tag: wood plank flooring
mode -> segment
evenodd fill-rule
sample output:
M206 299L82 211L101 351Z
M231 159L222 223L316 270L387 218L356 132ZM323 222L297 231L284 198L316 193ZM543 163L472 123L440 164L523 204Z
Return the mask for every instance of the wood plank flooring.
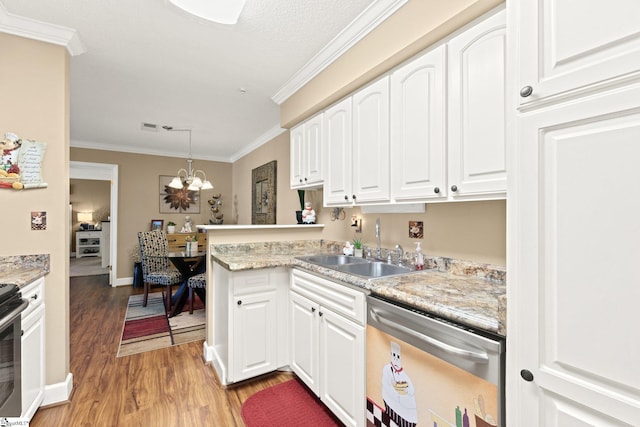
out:
M293 378L292 373L276 373L226 388L221 387L211 367L205 364L202 358L202 341L195 342L131 356L116 358L124 316L129 295L142 292L131 287L112 288L108 285L107 276L84 276L70 279L70 370L74 377L74 388L69 403L37 410L30 427L74 426L163 426L206 426L239 427L244 426L240 413L242 403L255 392Z

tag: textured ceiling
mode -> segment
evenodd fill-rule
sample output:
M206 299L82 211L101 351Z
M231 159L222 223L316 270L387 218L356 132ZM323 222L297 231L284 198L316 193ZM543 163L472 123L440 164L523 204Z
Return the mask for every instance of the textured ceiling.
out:
M205 22L188 15L165 0L109 0L89 1L67 0L0 0L8 13L74 29L87 50L83 54L71 57L71 145L75 146L184 157L188 151L187 133L141 130L141 122L192 129L192 151L195 158L229 161L277 133L279 129L279 109L272 98L296 73L375 0L248 0L237 25L229 26Z

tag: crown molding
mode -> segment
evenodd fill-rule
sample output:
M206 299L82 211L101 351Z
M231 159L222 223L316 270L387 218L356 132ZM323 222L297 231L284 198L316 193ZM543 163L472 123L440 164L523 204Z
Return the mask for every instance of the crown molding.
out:
M233 155L229 160L233 163L263 145L270 141L287 130L282 128L278 125L272 128L263 134L251 143Z
M87 50L80 39L76 30L23 17L9 13L4 5L0 1L0 32L6 33L26 38L63 46L64 46L72 57L83 53Z
M308 62L288 81L278 91L271 99L279 106L325 69L394 13L408 2L408 0L376 0L335 37L317 54Z

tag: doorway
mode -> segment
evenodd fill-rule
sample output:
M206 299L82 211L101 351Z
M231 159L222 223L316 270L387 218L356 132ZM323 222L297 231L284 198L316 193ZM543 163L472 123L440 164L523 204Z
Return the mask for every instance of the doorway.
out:
M117 216L118 208L118 165L74 161L70 161L70 179L98 180L110 182L110 238L108 244L108 255L110 263L109 272L109 283L112 287L117 285L115 276L117 269L117 240L118 220Z

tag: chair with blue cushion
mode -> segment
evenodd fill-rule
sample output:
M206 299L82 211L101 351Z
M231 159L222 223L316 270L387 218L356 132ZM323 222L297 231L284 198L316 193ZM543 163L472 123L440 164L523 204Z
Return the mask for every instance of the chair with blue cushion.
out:
M171 262L168 257L168 240L165 232L160 230L138 232L138 238L141 254L141 262L143 274L144 292L143 307L147 306L149 288L152 286L166 286L166 299L165 306L168 311L171 307L171 287L175 285L179 285L183 280L181 273L173 267Z
M206 273L201 273L193 276L188 279L187 284L189 289L190 305L190 314L193 314L194 304L194 289L197 292L204 304L205 300L206 278Z

